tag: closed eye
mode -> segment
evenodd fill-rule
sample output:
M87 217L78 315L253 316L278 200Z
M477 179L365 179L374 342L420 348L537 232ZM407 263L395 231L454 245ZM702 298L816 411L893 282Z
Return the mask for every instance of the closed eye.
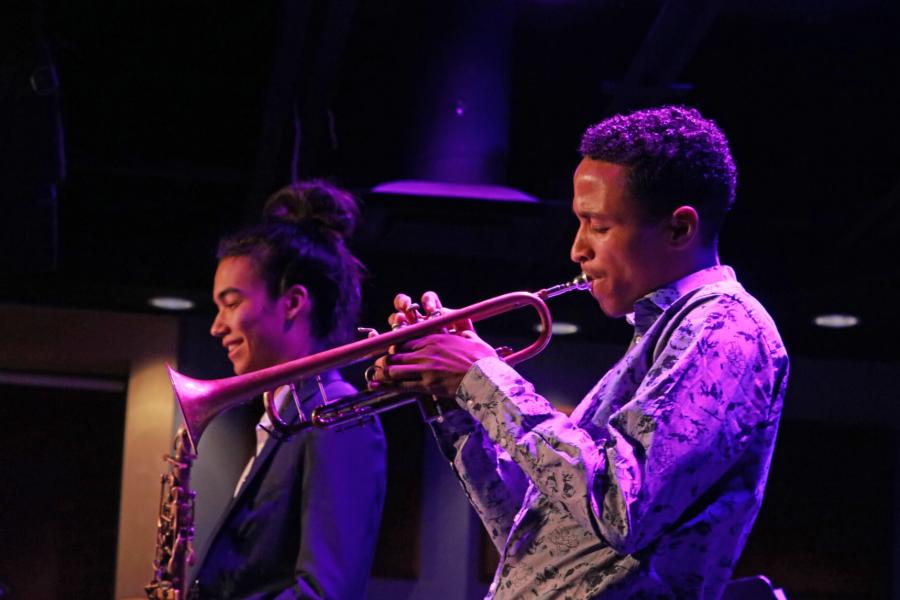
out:
M241 291L233 287L230 287L221 291L216 294L216 303L222 307L228 309L232 309L238 306L243 298Z

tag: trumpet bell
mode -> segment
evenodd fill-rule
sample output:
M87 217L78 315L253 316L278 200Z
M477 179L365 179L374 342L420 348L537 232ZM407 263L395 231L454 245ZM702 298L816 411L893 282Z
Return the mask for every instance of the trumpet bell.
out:
M214 418L223 412L246 401L246 396L231 393L220 384L221 380L204 380L194 379L178 372L167 364L168 373L175 397L179 405L183 418L184 423L193 451L196 452L199 441L205 429Z
M180 373L167 364L168 374L176 401L177 401L183 418L184 424L192 449L196 452L200 436L208 423L208 420L203 418L202 404L197 402L197 394L191 395L190 392L202 385L202 381L195 380Z

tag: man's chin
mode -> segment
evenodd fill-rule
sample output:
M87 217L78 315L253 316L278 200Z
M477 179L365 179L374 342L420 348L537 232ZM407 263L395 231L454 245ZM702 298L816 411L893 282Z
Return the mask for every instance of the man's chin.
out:
M278 363L254 362L245 360L233 362L233 369L236 375L244 375L264 369Z
M233 370L236 376L240 375L244 375L250 371L249 366L242 362L233 362Z
M603 314L609 318L614 319L622 318L632 311L614 306L607 302L605 302L600 298L595 298Z

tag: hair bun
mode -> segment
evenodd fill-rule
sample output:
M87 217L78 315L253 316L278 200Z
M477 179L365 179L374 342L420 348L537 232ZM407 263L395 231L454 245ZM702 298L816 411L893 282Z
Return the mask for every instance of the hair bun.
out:
M359 213L358 205L351 194L328 183L320 180L296 181L280 189L268 198L263 209L263 219L268 222L277 221L311 225L327 233L342 239L347 239L353 234Z

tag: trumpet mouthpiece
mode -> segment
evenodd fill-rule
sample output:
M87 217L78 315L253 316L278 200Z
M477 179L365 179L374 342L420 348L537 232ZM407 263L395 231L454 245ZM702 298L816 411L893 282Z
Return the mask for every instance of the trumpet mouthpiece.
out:
M570 281L547 288L538 292L537 295L543 299L547 299L576 290L584 291L589 290L591 286L589 276L584 273L582 273Z

